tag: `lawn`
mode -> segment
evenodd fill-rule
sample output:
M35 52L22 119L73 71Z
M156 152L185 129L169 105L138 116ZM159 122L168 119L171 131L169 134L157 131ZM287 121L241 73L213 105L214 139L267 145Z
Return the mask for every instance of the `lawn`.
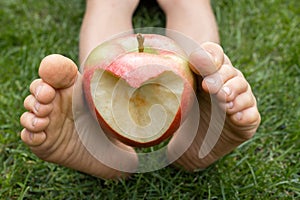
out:
M85 4L84 0L1 0L0 5L0 145L0 199L166 199L300 199L300 193L300 82L300 0L268 0L256 1L252 0L212 1L220 30L222 45L236 67L242 71L250 83L257 98L262 121L256 135L249 141L202 172L189 173L170 167L149 173L135 174L127 181L104 181L76 171L42 161L29 151L19 138L20 127L19 118L24 111L23 101L28 93L28 84L37 77L38 64L44 56L53 53L60 53L78 62L78 35ZM139 6L133 20L135 27L164 26L164 16L155 3Z

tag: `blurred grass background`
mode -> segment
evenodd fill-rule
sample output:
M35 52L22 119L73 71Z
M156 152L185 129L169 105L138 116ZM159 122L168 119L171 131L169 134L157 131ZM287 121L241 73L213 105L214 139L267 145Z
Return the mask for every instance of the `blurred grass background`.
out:
M21 141L18 134L22 128L19 123L19 117L24 112L23 101L28 93L28 86L37 76L38 64L44 56L53 53L59 53L69 57L77 63L78 53L78 36L85 5L84 0L50 0L46 1L28 0L0 0L0 199L300 199L300 193L300 98L299 94L300 84L300 0L265 0L259 1L237 0L212 1L219 26L222 45L236 67L243 71L250 83L257 98L262 118L262 123L255 137L202 172L188 173L169 167L155 172L133 175L130 180L117 182L113 181L105 181L56 165L47 163L36 158ZM133 20L135 27L163 27L165 22L164 15L153 0L140 4Z

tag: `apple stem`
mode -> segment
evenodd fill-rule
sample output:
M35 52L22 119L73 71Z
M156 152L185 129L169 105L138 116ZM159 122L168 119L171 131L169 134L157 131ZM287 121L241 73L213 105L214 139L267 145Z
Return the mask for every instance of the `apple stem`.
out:
M144 52L144 38L142 34L138 33L137 36L138 44L138 48L139 52Z

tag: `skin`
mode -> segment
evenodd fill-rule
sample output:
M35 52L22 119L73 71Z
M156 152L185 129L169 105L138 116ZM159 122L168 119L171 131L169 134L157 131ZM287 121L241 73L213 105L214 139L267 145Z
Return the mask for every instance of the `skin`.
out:
M194 39L204 49L193 52L190 57L190 61L194 64L193 71L198 74L199 84L197 94L199 101L199 108L203 111L197 135L190 147L175 163L188 170L203 169L230 152L239 145L253 136L260 122L260 118L255 98L248 83L240 71L233 67L229 59L218 44L219 38L216 23L208 0L194 0L187 5L184 0L157 0L167 17L167 28L177 30ZM20 118L21 123L24 128L21 132L21 138L37 156L46 161L55 163L105 179L115 179L128 176L128 174L111 168L98 161L89 153L81 142L76 132L72 110L72 98L74 83L80 81L82 77L73 61L60 55L49 55L42 60L39 69L40 78L33 81L30 86L30 94L24 101L24 107L28 110ZM96 0L87 0L86 10L80 34L80 61L81 63L93 48L114 34L132 29L131 18L138 4L138 0L112 0L108 1ZM198 153L208 128L210 112L210 94L216 99L220 109L226 110L226 121L220 137L217 143L209 154L203 158L199 158ZM132 153L130 159L115 158L134 169L138 161L133 149L115 140L111 139L114 144ZM173 155L182 138L174 136L168 147L169 151L169 157ZM83 103L79 100L79 107L83 107ZM108 19L116 19L113 24ZM217 77L221 77L221 81L217 81ZM93 118L89 115L85 115L89 119ZM182 15L176 15L179 11ZM57 70L61 73L56 74Z

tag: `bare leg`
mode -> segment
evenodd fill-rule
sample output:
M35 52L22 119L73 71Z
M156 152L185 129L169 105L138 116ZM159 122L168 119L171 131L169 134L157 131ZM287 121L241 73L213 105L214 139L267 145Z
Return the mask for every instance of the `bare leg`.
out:
M198 132L192 144L188 150L175 162L188 170L195 170L205 168L223 156L230 152L239 145L253 136L260 122L260 116L257 107L256 100L248 83L240 71L233 67L229 59L224 53L221 47L214 43L220 43L216 23L208 0L193 0L189 1L179 0L158 0L167 17L167 28L176 30L195 40L205 50L199 50L195 52L190 56L190 60L194 66L195 73L198 74L199 84L197 94L198 95L199 107L201 112ZM217 143L206 156L201 157L200 149L202 145L211 121L211 99L210 94L217 100L220 110L226 112L226 116L224 127L221 127L221 134L217 139ZM169 145L169 156L176 156L177 149L184 143L182 138L173 137ZM216 42L213 43L207 41Z
M186 36L190 37L196 41L200 44L208 41L212 42L219 43L219 38L218 29L215 18L210 5L210 0L191 0L187 1L183 0L157 0L159 4L164 11L166 15L166 28L178 31L185 34Z
M129 31L132 27L132 16L140 0L112 0L108 1L102 0L87 0L86 9L85 15L83 21L81 28L80 37L80 62L81 64L91 51L98 45L104 41L108 39L114 35L119 33L123 31Z
M105 165L96 159L89 153L80 140L75 128L74 119L72 108L73 101L72 97L75 80L80 81L81 77L76 66L71 60L59 55L52 55L47 57L41 62L39 70L40 79L34 80L30 86L30 90L31 94L25 99L24 106L28 111L23 114L20 119L21 123L24 128L21 133L21 138L37 156L46 161L52 162L102 178L120 178L128 175L127 173L121 172L111 168ZM81 34L81 60L85 57L91 49L111 35L117 33L122 30L128 30L132 28L128 17L134 12L137 1L127 0L112 0L108 1L92 0L87 0L87 9ZM122 164L133 169L137 166L137 157L134 153L134 150L120 143L115 143L125 150L132 152L132 156L126 159ZM106 21L111 12L116 14L115 18L109 19L124 20L119 24ZM84 106L83 101L79 107ZM121 15L125 18L120 19ZM91 118L90 115L85 117Z

